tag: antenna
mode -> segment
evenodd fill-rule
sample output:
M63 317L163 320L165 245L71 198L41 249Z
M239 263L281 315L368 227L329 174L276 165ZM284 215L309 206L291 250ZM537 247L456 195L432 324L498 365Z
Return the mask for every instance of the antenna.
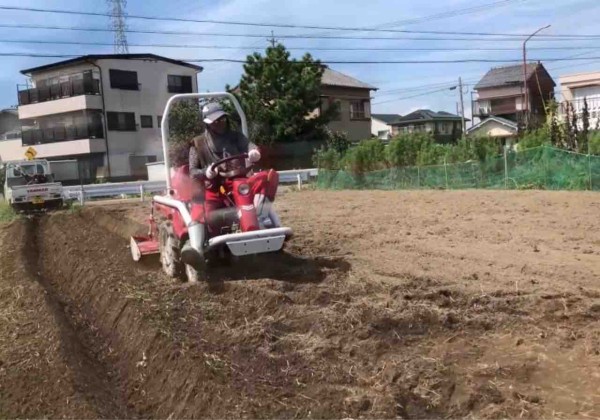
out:
M126 23L126 16L125 9L127 4L127 0L106 0L109 10L108 12L111 16L111 27L114 32L114 54L125 54L129 53L127 41L125 32L127 28Z

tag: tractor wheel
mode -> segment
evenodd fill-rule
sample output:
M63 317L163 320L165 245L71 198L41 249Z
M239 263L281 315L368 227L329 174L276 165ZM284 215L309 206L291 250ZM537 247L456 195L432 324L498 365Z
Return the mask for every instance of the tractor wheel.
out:
M186 264L185 267L185 272L188 283L197 283L205 279L206 274L206 270L198 270L190 265Z
M176 278L181 278L185 269L184 265L180 259L180 249L179 240L174 233L171 224L168 222L163 222L159 228L159 238L160 260L164 271L169 277Z

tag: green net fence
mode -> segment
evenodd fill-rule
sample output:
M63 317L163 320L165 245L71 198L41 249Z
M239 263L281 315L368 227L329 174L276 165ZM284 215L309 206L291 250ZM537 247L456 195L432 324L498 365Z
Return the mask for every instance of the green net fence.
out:
M341 170L335 171L319 169L317 184L318 188L327 189L380 189L384 190L407 189L464 189L473 188L496 189L536 189L559 190L591 190L600 191L600 156L579 154L547 146L541 146L518 152L509 152L504 156L488 159L484 162L472 162L415 167L402 167L364 173L353 173Z

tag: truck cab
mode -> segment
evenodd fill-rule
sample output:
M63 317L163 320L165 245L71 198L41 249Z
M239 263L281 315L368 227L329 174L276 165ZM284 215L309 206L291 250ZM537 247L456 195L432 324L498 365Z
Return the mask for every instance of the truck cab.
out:
M4 195L9 204L17 211L29 211L44 210L61 207L63 203L63 197L62 184L54 181L54 177L51 171L50 163L46 160L39 159L37 160L31 160L6 163L6 174L4 188Z

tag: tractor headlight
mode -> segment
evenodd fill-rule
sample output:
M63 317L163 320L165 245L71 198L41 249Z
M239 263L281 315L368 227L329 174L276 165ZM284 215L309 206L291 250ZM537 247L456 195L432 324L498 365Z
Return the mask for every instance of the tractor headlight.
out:
M245 184L241 184L238 186L238 190L239 194L244 196L249 194L250 190L250 186L249 185L244 183Z

